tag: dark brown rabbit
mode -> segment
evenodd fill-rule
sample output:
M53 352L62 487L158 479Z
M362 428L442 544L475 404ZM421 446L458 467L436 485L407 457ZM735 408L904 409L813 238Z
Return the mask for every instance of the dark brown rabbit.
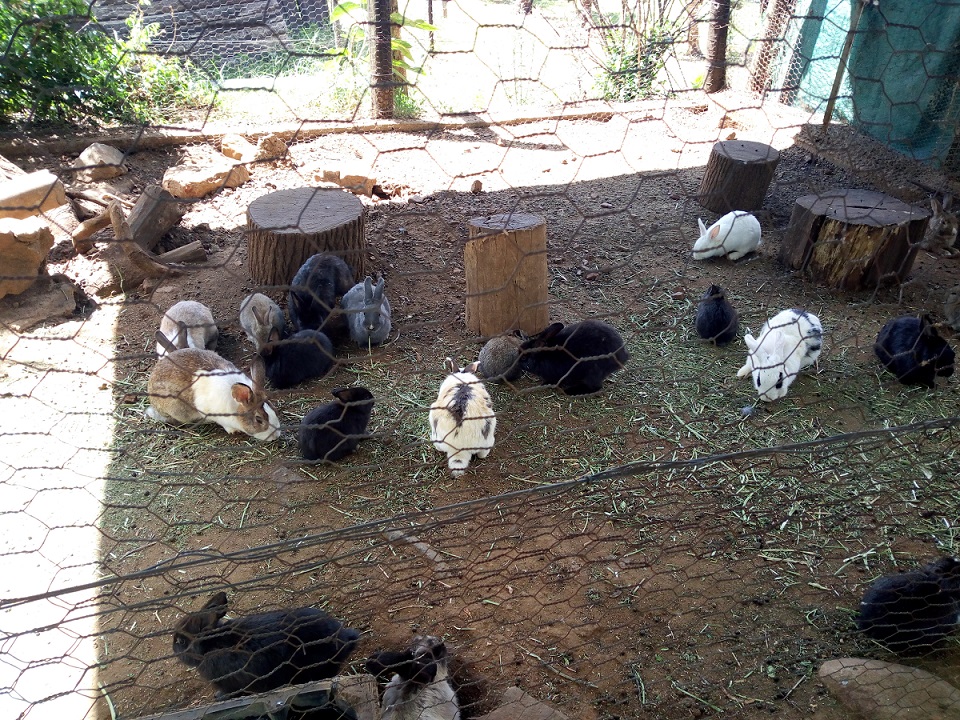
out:
M196 669L202 677L213 684L219 698L265 692L288 685L317 681L335 676L355 649L360 633L321 610L313 608L286 609L252 615L236 619L224 620L227 609L227 598L225 592L218 592L199 611L188 614L178 622L173 634L173 652L181 662Z

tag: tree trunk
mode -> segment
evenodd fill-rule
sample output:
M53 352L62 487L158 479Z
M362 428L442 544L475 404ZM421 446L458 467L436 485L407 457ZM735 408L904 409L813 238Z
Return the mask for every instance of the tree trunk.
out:
M697 16L703 0L690 0L686 6L685 11L687 15L687 42L690 56L696 58L704 58L700 48L700 20Z
M341 256L354 271L355 280L364 276L366 252L364 213L362 203L352 194L341 190L304 187L277 191L258 198L249 205L247 212L248 250L248 266L253 281L260 286L288 286L297 271L306 259L319 252L327 252Z
M168 231L179 223L187 209L186 204L180 202L159 185L147 185L132 208L128 217L133 238L143 249L152 251Z
M725 213L735 210L755 210L760 208L773 177L779 158L778 151L763 143L736 140L719 142L714 145L702 179L698 199L702 206L718 213Z
M370 20L373 31L373 41L371 82L374 117L380 119L390 119L394 117L395 101L395 87L392 44L392 25L390 17L394 4L393 0L371 0L369 8Z
M468 241L465 247L466 305L465 323L468 329L479 336L488 337L518 328L529 334L537 333L549 323L549 301L547 276L546 225L544 218L538 215L514 213L471 218L468 222Z
M903 282L911 270L920 242L923 238L930 215L929 211L876 192L852 189L846 189L804 196L797 199L780 251L780 260L789 267L803 271L830 288L844 290L873 290L883 284Z
M756 53L751 74L750 87L753 92L764 93L769 87L771 70L778 57L786 26L796 7L797 0L775 0L774 6L767 19L766 26L763 37L759 42L759 49Z
M707 55L708 65L704 83L704 92L711 93L719 91L726 87L726 62L727 40L730 15L730 0L713 0L714 10L711 21Z

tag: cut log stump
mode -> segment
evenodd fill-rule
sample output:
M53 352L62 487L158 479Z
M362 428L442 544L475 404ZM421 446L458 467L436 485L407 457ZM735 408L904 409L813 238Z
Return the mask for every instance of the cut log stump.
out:
M546 241L546 224L544 218L538 215L514 213L475 217L468 221L468 241L465 248L466 303L465 322L470 331L485 338L518 328L529 334L540 332L549 322Z
M923 238L930 215L929 211L877 192L852 189L840 189L821 194L806 195L797 199L781 246L780 259L788 267L806 272L815 280L833 289L852 290L874 289L883 284L904 282L912 267L919 243Z
M128 219L133 238L144 250L153 251L165 234L180 222L187 209L186 205L180 202L159 185L148 185L144 190L129 214Z
M736 140L717 142L713 148L701 182L698 198L703 207L722 214L735 210L749 211L759 209L771 182L779 159L779 151L764 143Z
M319 252L327 252L341 257L353 268L355 280L365 275L365 260L367 252L364 209L360 200L350 193L342 190L305 187L277 191L258 198L247 207L248 265L252 280L260 286L287 286L306 259Z

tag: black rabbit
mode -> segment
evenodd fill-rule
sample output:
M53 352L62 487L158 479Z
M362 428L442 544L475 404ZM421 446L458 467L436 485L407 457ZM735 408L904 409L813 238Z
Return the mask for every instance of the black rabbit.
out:
M960 561L952 557L944 557L916 570L884 576L875 581L865 593L860 605L860 612L856 621L859 629L869 637L881 643L894 653L912 656L938 649L957 626L960 613Z
M296 330L312 329L317 330L323 329L328 318L336 306L338 298L342 297L353 285L353 272L344 260L334 255L323 253L319 253L308 258L297 272L291 284L288 297L288 310L292 324Z
M520 368L540 377L545 384L557 386L569 395L580 395L599 391L605 378L624 367L630 356L619 333L609 324L596 320L587 320L566 326L561 323L554 323L538 334L524 341L520 346Z
M365 435L374 404L374 398L368 389L360 387L333 389L334 401L312 409L302 420L299 431L299 446L302 457L306 460L313 461L317 460L336 461L354 452Z
M728 344L738 336L739 328L738 313L728 301L724 290L719 285L711 285L707 290L698 306L695 321L695 326L699 337L720 346Z
M202 677L213 684L219 698L264 692L288 685L317 681L335 676L355 649L360 634L318 608L300 608L268 612L230 620L223 619L227 611L227 597L223 591L212 597L199 612L190 613L178 622L173 635L173 652L182 663L195 668Z
M448 651L443 640L432 636L417 636L409 648L402 652L387 651L376 654L367 660L366 667L367 671L377 677L389 680L383 694L381 720L460 720L460 710L456 692L450 679Z
M292 387L310 379L326 376L334 367L336 363L332 342L324 333L310 329L301 331L281 341L275 331L271 333L271 340L261 347L260 354L264 361L267 378L274 387L280 389Z
M924 385L932 389L937 376L949 376L953 374L955 354L946 340L941 337L926 314L920 317L902 316L889 320L879 332L874 348L876 355L885 368L897 376L898 380L904 384Z

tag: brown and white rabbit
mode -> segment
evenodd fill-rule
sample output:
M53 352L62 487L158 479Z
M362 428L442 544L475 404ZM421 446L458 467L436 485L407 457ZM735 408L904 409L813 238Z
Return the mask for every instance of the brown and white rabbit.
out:
M219 331L210 309L201 303L194 301L180 301L167 310L161 321L159 331L178 349L189 348L215 350L219 336ZM158 341L156 351L158 356L162 356L166 351L166 347Z
M448 455L448 466L454 476L462 475L475 454L478 458L485 458L493 447L495 442L496 417L489 394L483 384L475 374L461 370L457 371L451 358L446 358L445 365L450 372L441 385L437 399L431 406L429 414L430 439L436 449Z
M442 639L431 636L417 636L405 652L382 652L370 657L366 663L368 672L378 677L391 677L383 693L381 720L460 720L460 710L458 698L450 677L448 651Z
M231 363L212 351L191 348L174 350L162 333L156 332L157 343L167 343L166 352L158 361L148 381L149 406L146 411L148 417L163 422L184 424L201 423L217 423L229 433L242 432L258 440L271 441L280 437L280 424L277 414L266 398L264 391L264 370L262 361L256 360L251 368L252 378L245 375Z
M360 634L322 610L306 607L280 610L225 620L227 598L225 592L218 592L199 611L189 613L178 622L173 633L173 652L181 662L196 669L201 676L214 685L220 698L265 692L288 685L318 681L336 676L355 648Z

